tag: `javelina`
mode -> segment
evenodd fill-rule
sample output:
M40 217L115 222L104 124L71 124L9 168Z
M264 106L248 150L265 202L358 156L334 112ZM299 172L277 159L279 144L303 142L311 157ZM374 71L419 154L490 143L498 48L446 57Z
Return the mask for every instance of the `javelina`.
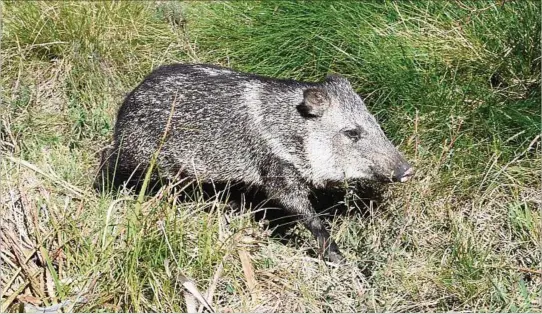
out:
M153 154L158 151L155 175L169 180L180 177L197 178L199 182L237 182L262 189L268 198L274 201L289 214L299 215L306 226L316 238L324 255L332 261L342 261L342 255L310 203L308 197L312 189L347 180L361 179L405 182L413 173L413 169L387 138L374 118L346 79L338 75L329 75L321 82L316 83L277 79L238 72L226 68L200 64L173 64L159 67L150 74L127 96L118 113L112 146L104 155L104 172L117 185L123 182L141 183Z

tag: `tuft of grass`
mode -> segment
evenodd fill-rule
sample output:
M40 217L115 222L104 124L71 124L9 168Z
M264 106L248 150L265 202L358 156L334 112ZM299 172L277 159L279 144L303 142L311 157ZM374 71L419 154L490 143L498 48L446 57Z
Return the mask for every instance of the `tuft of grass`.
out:
M2 12L0 99L0 144L1 310L16 311L64 303L64 310L94 312L183 312L194 306L192 293L185 290L192 283L217 311L308 312L499 311L542 312L542 246L540 113L540 78L541 6L534 1L334 2L315 1L155 2L29 2L5 1L0 4ZM419 170L415 179L407 184L389 186L381 203L362 204L352 192L344 199L348 213L331 219L332 232L350 263L341 269L327 266L309 253L314 244L307 231L295 226L285 244L270 236L270 231L253 220L250 212L232 213L227 208L227 192L208 200L198 191L180 203L179 188L166 187L154 195L135 195L126 191L95 193L92 188L101 148L109 141L117 108L125 95L155 66L173 62L210 62L275 77L316 80L333 71L348 77L388 134Z

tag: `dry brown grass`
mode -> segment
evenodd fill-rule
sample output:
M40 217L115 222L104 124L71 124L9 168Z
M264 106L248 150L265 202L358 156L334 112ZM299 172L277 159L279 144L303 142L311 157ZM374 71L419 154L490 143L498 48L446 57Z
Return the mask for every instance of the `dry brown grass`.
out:
M99 152L111 135L115 112L125 93L156 65L176 61L219 60L236 64L293 76L311 72L304 67L303 50L292 38L289 59L272 69L267 64L284 57L274 49L273 37L288 33L271 23L265 42L225 38L212 49L205 45L216 38L204 32L213 30L221 4L158 2L137 3L73 2L2 3L3 19L0 133L1 310L14 311L62 305L64 311L145 311L178 312L205 309L197 300L200 293L216 312L273 312L542 311L541 145L539 136L528 126L507 134L506 106L529 106L540 97L530 88L540 77L539 71L520 71L513 67L501 71L503 84L497 89L475 79L485 67L506 67L497 61L508 51L491 48L487 33L468 33L467 27L488 30L497 11L461 1L472 7L469 24L453 25L416 4L397 4L358 8L358 13L373 17L371 27L358 30L376 32L365 53L373 68L345 60L359 60L352 49L345 49L356 33L345 26L342 35L350 34L335 59L359 68L359 77L375 77L361 88L375 88L369 103L399 116L386 123L419 171L409 184L390 186L380 204L370 204L368 209L353 201L351 193L345 200L349 210L331 222L332 232L348 259L348 264L340 267L325 263L310 254L314 244L308 232L299 226L292 229L285 245L273 237L264 222L255 222L248 212L229 212L222 199L203 200L197 193L191 202L181 203L169 186L156 195L142 197L121 191L117 194L97 194L91 188ZM393 50L385 55L378 54L401 41L409 58L422 62L438 57L439 64L420 66L413 72ZM229 14L241 11L234 5L221 18L243 32L243 26ZM485 121L474 114L488 105L498 111ZM399 93L410 80L422 85L419 90L409 85L408 97ZM382 12L401 15L397 23L390 23ZM185 9L199 19L175 19ZM349 13L334 12L346 26ZM280 23L299 23L292 7L291 19ZM450 106L449 112L432 106L436 103ZM246 11L248 21L253 18L259 11ZM508 31L515 28L511 15L503 15L511 21ZM386 58L391 64L378 64L378 58ZM251 59L243 59L245 48L249 50ZM448 13L464 10L445 8ZM183 23L200 29L183 28ZM496 32L494 38L506 37Z

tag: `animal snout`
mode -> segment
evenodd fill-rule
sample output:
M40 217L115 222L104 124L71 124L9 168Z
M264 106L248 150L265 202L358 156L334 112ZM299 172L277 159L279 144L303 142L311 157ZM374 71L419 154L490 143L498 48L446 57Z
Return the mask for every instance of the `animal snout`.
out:
M415 170L410 164L406 163L403 163L398 166L394 172L393 179L393 181L400 182L405 182L409 180L414 174Z

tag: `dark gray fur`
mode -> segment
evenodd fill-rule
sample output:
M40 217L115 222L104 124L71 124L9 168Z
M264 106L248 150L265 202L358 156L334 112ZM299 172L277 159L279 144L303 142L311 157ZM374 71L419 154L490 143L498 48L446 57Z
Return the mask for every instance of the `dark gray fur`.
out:
M346 79L337 75L329 75L321 82L315 83L274 79L235 71L215 66L205 65L172 64L157 68L127 96L118 113L112 146L104 154L104 174L116 176L113 181L116 186L125 181L137 184L143 178L151 156L157 149L166 129L167 122L173 105L173 113L166 139L158 155L156 166L158 171L155 177L170 179L181 177L198 178L200 182L239 182L262 189L270 199L275 200L286 212L302 216L305 226L314 234L329 260L336 261L342 259L339 250L309 202L311 190L347 180L363 179L387 181L400 177L410 166L386 137L374 118Z

